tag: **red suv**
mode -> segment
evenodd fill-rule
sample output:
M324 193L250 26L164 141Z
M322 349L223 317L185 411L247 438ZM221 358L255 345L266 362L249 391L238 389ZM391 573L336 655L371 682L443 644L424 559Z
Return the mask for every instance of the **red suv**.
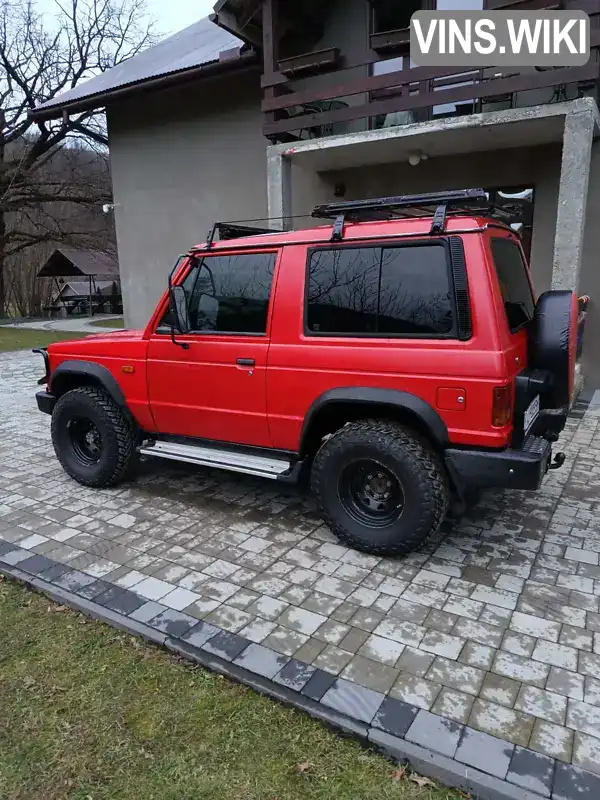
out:
M172 271L168 287L145 330L109 333L53 344L44 351L47 389L36 394L39 409L52 415L52 439L57 456L67 473L84 485L103 488L119 482L132 467L138 453L291 482L307 474L325 520L343 543L376 555L408 553L438 528L451 503L487 486L537 490L547 470L564 463L563 453L551 459L552 444L564 426L573 391L578 309L573 291L547 292L535 301L524 253L505 209L491 209L483 190L460 191L335 204L316 208L312 215L334 221L313 229L279 233L217 223L207 242L191 249Z

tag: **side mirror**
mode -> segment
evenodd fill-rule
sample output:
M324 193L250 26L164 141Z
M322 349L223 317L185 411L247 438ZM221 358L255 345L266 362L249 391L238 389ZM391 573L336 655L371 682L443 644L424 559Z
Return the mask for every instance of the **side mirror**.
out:
M178 331L182 334L186 334L190 332L191 328L186 293L182 285L171 286L169 293L172 312L177 326Z

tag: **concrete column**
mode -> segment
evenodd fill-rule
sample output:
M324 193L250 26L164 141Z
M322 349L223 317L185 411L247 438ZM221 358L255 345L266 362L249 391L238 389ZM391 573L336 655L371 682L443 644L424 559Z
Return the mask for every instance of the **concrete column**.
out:
M552 289L578 289L582 259L591 159L591 153L596 121L594 111L586 110L569 111L565 117L562 157L554 248L552 283Z
M292 187L291 160L274 148L269 148L267 155L267 188L268 216L272 227L283 230L291 228L292 204Z

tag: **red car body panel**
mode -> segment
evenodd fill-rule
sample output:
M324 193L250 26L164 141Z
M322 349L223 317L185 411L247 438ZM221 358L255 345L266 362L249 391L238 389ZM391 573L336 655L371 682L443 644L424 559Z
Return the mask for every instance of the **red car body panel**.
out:
M168 293L164 294L144 332L113 332L48 347L52 372L60 362L71 359L88 360L105 366L117 381L138 424L147 431L294 451L299 449L303 423L312 404L327 391L343 387L375 387L409 392L428 403L446 423L452 444L499 448L509 445L513 422L501 428L492 426L492 402L494 387L512 385L516 374L527 366L526 331L510 334L489 245L491 235L518 238L508 229L477 217L448 218L445 236L455 233L462 238L466 259L473 334L468 341L445 339L325 337L304 334L304 304L307 248L329 244L332 226L216 243L205 255L247 251L278 252L265 336L206 334L175 335L176 342L189 344L188 350L173 343L169 334L155 332L168 308ZM429 239L430 219L413 219L345 225L344 243L362 241L379 245L402 238ZM180 283L190 265L183 261L174 280ZM238 359L253 359L255 366L238 365Z
M144 332L130 330L99 334L76 340L59 342L49 345L48 350L51 375L61 363L68 361L90 361L106 368L118 383L126 399L130 412L143 430L156 431L149 406L146 374L148 342L144 337Z

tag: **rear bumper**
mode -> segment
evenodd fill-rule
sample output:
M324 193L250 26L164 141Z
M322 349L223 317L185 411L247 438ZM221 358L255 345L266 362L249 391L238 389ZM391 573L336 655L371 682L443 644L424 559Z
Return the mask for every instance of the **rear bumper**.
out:
M48 414L52 414L54 407L56 403L57 399L54 395L45 391L41 391L36 393L36 398L38 409L42 412Z
M488 488L538 489L550 465L552 453L552 446L545 438L531 436L525 441L522 449L507 449L500 451L493 451L477 449L448 449L445 453L446 466L458 489L469 487Z

